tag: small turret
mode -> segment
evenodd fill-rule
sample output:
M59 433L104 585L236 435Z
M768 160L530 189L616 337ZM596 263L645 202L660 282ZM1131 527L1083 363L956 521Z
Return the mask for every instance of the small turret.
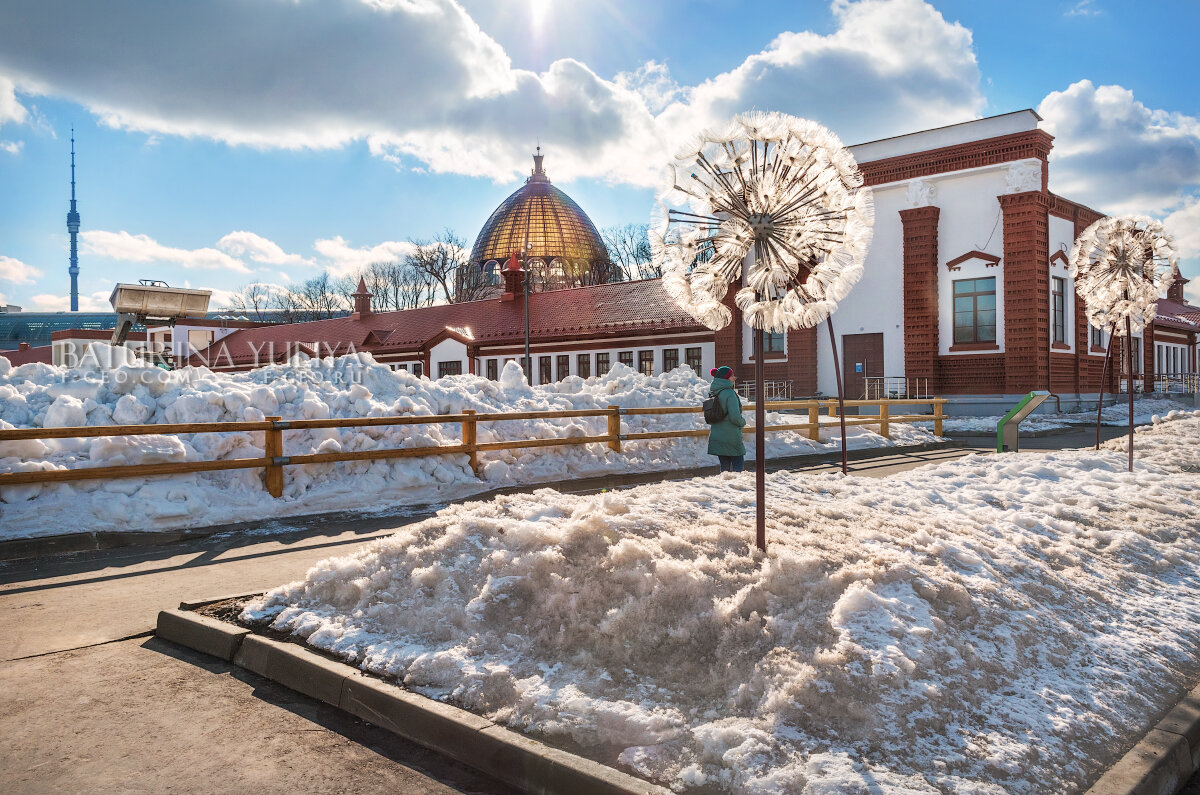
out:
M1184 278L1179 270L1178 265L1174 265L1172 271L1174 280L1168 289L1167 294L1168 299L1180 303L1187 303L1184 294L1184 289L1190 280Z
M355 317L364 317L372 313L371 301L373 294L369 292L365 284L365 278L361 277L357 289L352 295L354 302L354 313Z

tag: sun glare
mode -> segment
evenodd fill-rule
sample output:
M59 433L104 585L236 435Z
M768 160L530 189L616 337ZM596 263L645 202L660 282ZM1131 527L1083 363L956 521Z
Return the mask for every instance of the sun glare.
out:
M542 29L550 10L551 0L530 0L530 9L532 25L535 30Z

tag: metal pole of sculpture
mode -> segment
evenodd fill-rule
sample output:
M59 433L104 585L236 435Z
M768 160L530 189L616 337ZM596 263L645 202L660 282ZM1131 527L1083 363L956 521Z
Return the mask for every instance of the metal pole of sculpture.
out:
M1128 471L1133 472L1134 407L1133 337L1131 331L1131 319L1126 315L1125 322L1126 333L1125 337L1127 370L1128 376L1127 380L1128 400Z
M764 331L760 328L755 328L753 348L755 361L755 456L756 488L756 545L761 551L766 552L765 517L765 471L766 451L765 447L766 401L764 378Z
M838 351L831 316L825 320L828 328L833 358L838 394L838 399L841 439L841 466L843 475L848 474L845 410L843 395L842 373L838 355Z
M1104 392L1110 364L1114 343L1116 339L1115 328L1115 323L1110 332L1110 337L1105 356L1100 383L1097 411L1096 430L1096 440L1095 449L1099 450L1101 442L1101 426Z

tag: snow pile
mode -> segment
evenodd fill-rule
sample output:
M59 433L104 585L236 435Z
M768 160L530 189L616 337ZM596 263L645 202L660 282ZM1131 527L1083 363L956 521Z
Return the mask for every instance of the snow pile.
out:
M320 359L300 355L287 363L234 374L189 367L171 373L122 356L124 350L93 344L91 358L74 370L33 363L14 368L0 357L0 428L263 420L267 416L281 416L284 420L450 414L473 408L479 413L657 406L698 406L707 395L707 384L686 367L647 378L620 364L604 376L530 388L516 364L507 365L499 382L469 375L432 381L377 364L369 354ZM436 501L503 486L613 473L711 466L704 438L625 442L620 454L598 444L480 453L481 478L474 477L465 454L287 467L283 499L273 499L264 491L260 469L149 478L0 488L1 538L91 530L160 530L326 511L376 509ZM0 471L25 471L69 467L263 457L263 433L250 432L31 441L0 443ZM285 431L285 454L459 444L460 424ZM479 423L478 442L606 435L606 417ZM836 427L822 432L823 444L794 431L769 435L771 457L834 451L841 439ZM932 442L931 433L905 425L891 425L892 442L863 427L847 429L850 448ZM623 417L623 432L705 428L700 414ZM771 424L798 421L770 413ZM47 523L46 517L63 517L62 525Z
M882 479L781 472L767 479L769 555L753 549L753 474L730 474L591 496L566 496L547 490L455 507L347 556L325 560L298 581L251 602L242 618L266 622L368 669L535 735L572 742L599 758L676 788L750 793L913 792L1029 793L1081 791L1200 677L1200 488L1184 467L1200 464L1200 416L1175 417L1138 433L1138 469L1131 475L1119 450L971 456Z

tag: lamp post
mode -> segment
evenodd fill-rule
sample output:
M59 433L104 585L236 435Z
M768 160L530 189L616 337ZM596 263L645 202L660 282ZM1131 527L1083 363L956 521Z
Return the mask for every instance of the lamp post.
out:
M527 266L528 258L528 251L532 244L526 242L526 249L522 257L522 269L524 273L523 283L524 301L524 321L525 343L524 351L525 363L525 371L527 383L532 386L532 364L530 348L530 317L529 310L530 288L530 274Z

